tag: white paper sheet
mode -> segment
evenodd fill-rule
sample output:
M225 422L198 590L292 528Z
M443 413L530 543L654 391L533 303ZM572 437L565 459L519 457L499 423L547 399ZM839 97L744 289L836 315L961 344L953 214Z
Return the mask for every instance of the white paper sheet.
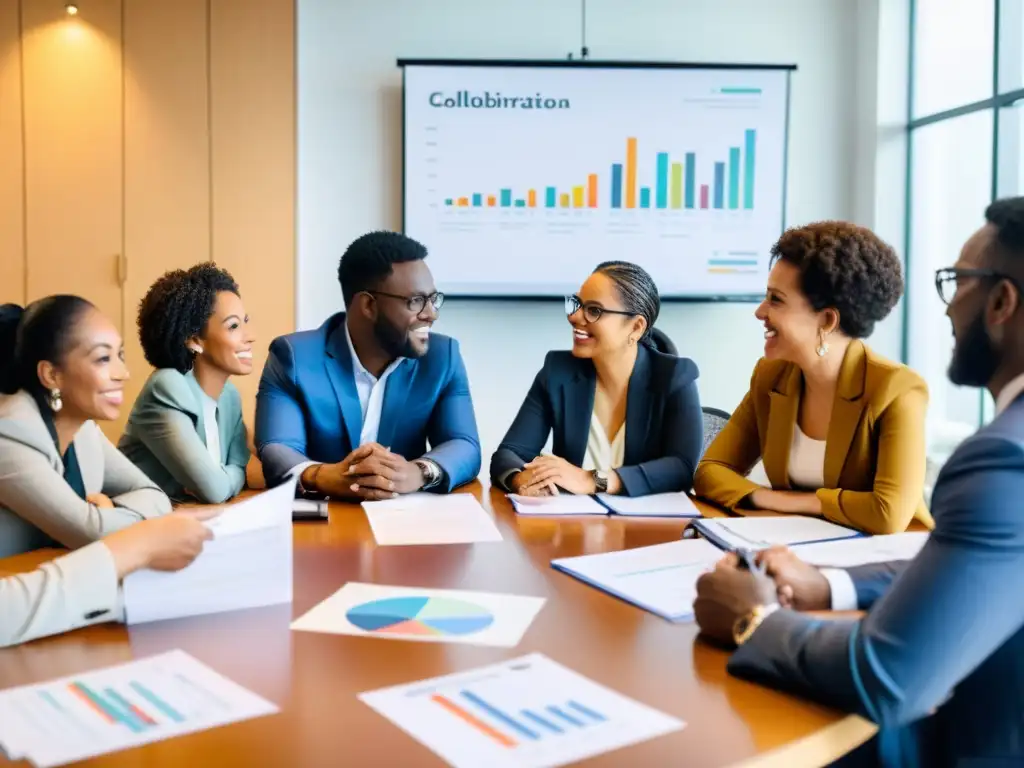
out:
M647 516L656 517L673 517L694 518L701 517L701 513L687 493L681 492L674 492L635 497L631 497L603 494L599 496L601 502L615 513L622 516L641 517Z
M452 544L502 541L502 536L492 518L473 496L465 493L446 495L419 493L383 501L362 503L378 546Z
M850 538L860 536L858 532L819 518L794 515L781 516L756 516L740 518L704 518L692 524L713 543L724 549L743 549L760 550L776 545L789 545Z
M350 582L291 624L293 630L439 643L463 643L511 648L518 644L545 602L545 598L467 591L412 588Z
M609 553L552 560L552 566L591 585L672 621L680 621L692 618L697 579L723 557L722 551L705 539L689 539Z
M122 584L126 624L132 624L286 603L292 601L292 505L295 489L295 479L286 483L225 508L221 514L205 523L214 531L214 539L206 543L200 556L186 568L177 572L139 571L128 576Z
M585 495L561 494L554 496L530 497L511 494L508 497L512 503L517 514L524 515L553 516L582 515L608 515L608 510L592 497Z
M842 568L881 562L912 560L926 543L929 534L925 532L905 532L891 535L882 535L846 540L823 542L792 546L791 550L806 562L821 567L838 567Z
M539 654L531 655L461 673L364 693L359 698L456 768L494 768L559 766L683 729L685 723L605 687Z
M277 712L278 707L222 676L179 649L153 657L44 683L0 691L0 745L41 768L59 765Z

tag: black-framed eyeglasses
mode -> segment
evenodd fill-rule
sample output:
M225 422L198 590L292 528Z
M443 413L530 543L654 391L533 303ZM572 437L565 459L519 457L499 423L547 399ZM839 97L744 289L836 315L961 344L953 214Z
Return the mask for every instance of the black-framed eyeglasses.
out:
M405 301L406 305L410 312L417 314L421 313L429 301L435 311L439 311L444 302L444 294L440 292L435 292L428 295L421 294L412 296L406 296L379 291L369 291L364 291L373 296L383 296Z
M953 267L938 269L935 274L935 286L941 300L947 305L952 301L961 280L965 278L975 278L993 280L1007 280L1017 288L1018 292L1024 293L1019 283L1011 276L995 270L980 268L957 268Z
M585 303L576 295L569 295L565 297L565 309L567 316L570 316L578 311L582 310L583 316L587 323L595 323L605 314L611 314L627 316L634 316L638 313L608 309L596 304L590 303Z

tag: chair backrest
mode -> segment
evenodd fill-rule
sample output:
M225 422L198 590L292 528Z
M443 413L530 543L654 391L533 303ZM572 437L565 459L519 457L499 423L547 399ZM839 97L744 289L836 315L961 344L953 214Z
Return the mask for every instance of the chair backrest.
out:
M702 456L723 428L730 417L729 413L723 410L711 407L702 407L703 417L704 437L703 441Z
M678 351L675 345L666 333L655 327L651 331L651 338L654 343L655 349L661 353L674 356L678 356Z

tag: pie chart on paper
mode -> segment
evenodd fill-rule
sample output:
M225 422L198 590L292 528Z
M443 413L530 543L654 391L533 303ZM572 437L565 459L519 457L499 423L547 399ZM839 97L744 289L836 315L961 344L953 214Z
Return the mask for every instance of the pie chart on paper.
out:
M494 621L494 615L485 608L466 601L442 597L406 596L370 601L354 606L347 611L346 618L354 626L364 631L377 634L420 636L456 636L469 635L489 627Z

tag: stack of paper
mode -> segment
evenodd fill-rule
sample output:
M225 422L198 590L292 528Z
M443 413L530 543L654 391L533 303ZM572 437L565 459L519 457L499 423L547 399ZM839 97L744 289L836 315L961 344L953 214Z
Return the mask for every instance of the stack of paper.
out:
M471 494L440 495L427 493L416 493L385 501L366 502L362 504L378 546L450 544L501 541L502 537L492 518Z
M761 550L777 545L790 545L855 538L863 536L860 532L817 518L794 515L787 516L701 519L694 521L693 527L714 544L724 550L732 551L740 549Z
M28 760L40 768L47 768L277 712L278 707L225 678L178 649L155 657L44 683L0 691L0 746L10 760Z
M875 563L911 560L916 556L928 539L928 532L906 532L892 535L881 535L836 541L814 543L792 546L791 550L806 562L819 567L839 567L843 568Z
M456 674L396 686L361 694L360 699L456 768L520 768L560 766L683 729L685 723L601 685L537 653L531 655Z
M556 496L528 497L510 494L509 498L518 514L542 516L597 515L614 515L634 517L664 517L695 518L702 516L688 494L680 492L631 497L600 494L595 496L562 494Z
M215 534L194 562L179 572L138 571L128 576L122 584L126 623L131 624L287 603L292 601L292 506L295 490L295 478L284 484L227 507L216 517L205 523Z
M704 539L685 540L609 553L552 560L553 567L577 578L586 583L671 621L682 621L692 618L697 579L723 557L723 552Z

